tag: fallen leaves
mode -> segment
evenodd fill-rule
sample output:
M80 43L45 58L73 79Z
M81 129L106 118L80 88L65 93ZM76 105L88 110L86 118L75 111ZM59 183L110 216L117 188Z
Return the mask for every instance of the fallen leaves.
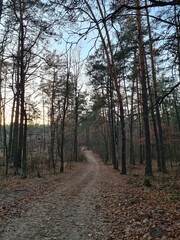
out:
M100 170L98 173L98 181L94 187L98 190L93 194L92 211L91 227L88 222L83 222L86 213L80 212L83 211L81 206L83 199L78 198L78 194L85 189L89 180L88 176L83 182L77 181L78 186L72 189L72 178L75 185L76 177L86 173L84 169L85 163L71 172L60 176L51 176L47 179L28 179L21 181L16 180L14 184L6 185L0 195L0 221L6 224L6 221L24 214L27 211L33 215L28 208L28 203L35 201L39 204L38 206L42 209L44 199L48 193L49 199L54 198L54 204L50 201L46 202L46 208L51 212L55 212L58 207L55 200L56 196L50 193L57 188L61 188L65 182L67 186L67 191L61 193L61 198L66 201L75 208L79 210L79 219L74 220L74 216L72 216L72 211L67 210L66 205L61 207L56 217L55 223L52 215L43 217L44 221L39 227L43 229L54 226L55 233L58 232L63 221L67 219L69 226L73 224L80 232L86 230L86 238L89 239L117 240L122 239L127 240L140 239L148 240L157 239L166 240L177 239L180 234L180 223L179 214L180 210L179 199L179 194L171 189L171 192L165 191L165 189L161 189L152 182L151 187L147 188L143 184L140 172L134 178L130 176L122 176L117 171L112 170L111 166L105 166L99 162ZM93 217L100 216L105 227L106 232L100 228L95 230L92 226L95 225ZM48 230L42 234L49 235ZM55 236L50 239L59 239ZM83 200L84 207L86 202ZM74 204L75 198L77 203ZM61 213L61 218L58 214Z
M133 239L164 239L168 240L173 239L177 239L180 235L180 227L179 220L180 222L179 211L180 207L178 199L179 195L175 194L173 198L169 196L173 194L165 191L159 191L157 187L153 186L149 188L144 187L143 184L137 184L138 180L136 177L136 184L132 184L132 182L128 180L129 176L126 176L126 179L117 173L115 173L109 169L109 182L104 184L102 182L101 187L102 191L101 198L104 204L103 208L104 210L104 221L107 225L108 222L109 236L108 240L113 239L122 239L126 240Z

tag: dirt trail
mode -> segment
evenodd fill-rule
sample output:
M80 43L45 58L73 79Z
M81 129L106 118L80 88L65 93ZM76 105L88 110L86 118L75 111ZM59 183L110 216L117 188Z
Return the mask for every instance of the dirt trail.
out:
M18 217L15 218L4 227L0 234L0 240L31 240L38 240L42 239L47 240L51 240L55 239L62 240L81 240L94 239L101 240L105 239L106 232L106 228L99 210L100 202L98 202L98 194L100 189L99 182L101 182L100 162L95 157L92 152L93 151L84 151L87 158L87 162L84 166L82 173L72 174L72 178L60 183L53 191L49 192L32 202L27 203L26 211Z
M88 162L76 163L71 170L66 170L65 173L44 178L30 178L23 181L13 182L13 185L8 185L4 190L0 192L0 240L122 240L170 240L179 239L180 233L179 210L180 210L178 189L174 192L160 188L156 181L152 182L152 186L148 188L143 185L144 177L137 167L138 175L120 175L120 171L114 171L110 165L104 165L102 161L92 151L84 150Z

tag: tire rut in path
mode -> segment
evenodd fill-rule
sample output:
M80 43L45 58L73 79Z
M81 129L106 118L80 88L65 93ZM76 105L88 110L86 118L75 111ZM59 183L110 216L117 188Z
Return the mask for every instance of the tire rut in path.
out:
M69 181L60 183L58 188L56 188L53 192L49 192L44 195L37 201L28 204L28 211L24 212L21 217L13 219L12 223L8 224L0 235L0 240L19 240L23 239L36 240L51 240L55 239L62 240L85 240L89 239L98 240L105 240L105 228L101 214L97 207L100 203L99 194L100 189L98 184L100 180L100 164L91 151L84 151L87 158L87 162L84 169L84 172L75 176Z

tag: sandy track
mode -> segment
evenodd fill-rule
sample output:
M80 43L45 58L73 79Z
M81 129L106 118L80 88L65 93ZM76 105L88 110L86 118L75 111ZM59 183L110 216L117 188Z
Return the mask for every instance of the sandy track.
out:
M5 240L26 240L30 239L34 240L38 240L42 239L49 240L57 239L62 240L85 240L89 239L98 240L103 240L105 235L106 227L104 224L99 207L101 204L99 197L99 191L100 189L99 182L101 182L100 169L100 163L96 158L91 151L84 151L87 158L87 162L82 169L83 171L76 174L72 174L65 182L61 182L52 192L47 191L43 196L32 202L28 202L26 209L20 216L15 218L4 227L0 234L0 239Z

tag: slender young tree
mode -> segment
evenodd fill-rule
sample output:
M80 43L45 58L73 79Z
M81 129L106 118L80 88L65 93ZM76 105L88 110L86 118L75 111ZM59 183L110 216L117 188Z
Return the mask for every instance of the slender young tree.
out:
M70 86L70 74L69 69L67 66L67 71L66 75L65 86L63 100L63 106L62 111L63 111L62 115L61 126L61 135L60 152L60 156L61 162L60 169L60 173L64 172L64 151L65 135L65 122L67 114L67 112L69 104L69 100Z

